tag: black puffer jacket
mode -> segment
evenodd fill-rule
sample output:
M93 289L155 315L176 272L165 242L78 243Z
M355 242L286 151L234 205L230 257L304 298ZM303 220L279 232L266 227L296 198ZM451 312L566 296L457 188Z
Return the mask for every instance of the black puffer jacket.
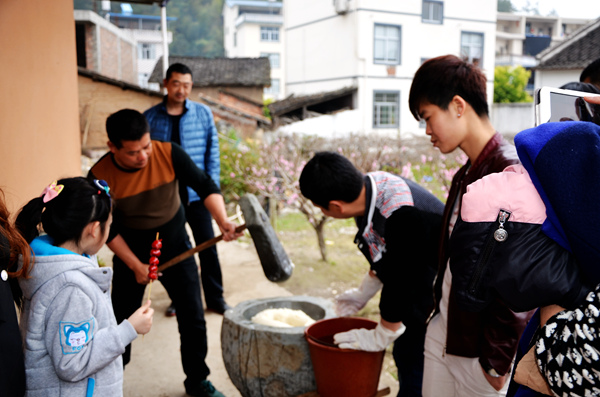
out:
M480 312L499 297L512 311L523 312L551 304L558 304L567 308L574 308L581 304L591 289L583 283L581 273L573 255L542 232L541 227L546 218L546 208L524 167L520 165L508 166L504 172L491 174L468 186L467 192L463 197L461 216L454 228L450 242L450 265L453 276L453 285L459 305L466 310Z

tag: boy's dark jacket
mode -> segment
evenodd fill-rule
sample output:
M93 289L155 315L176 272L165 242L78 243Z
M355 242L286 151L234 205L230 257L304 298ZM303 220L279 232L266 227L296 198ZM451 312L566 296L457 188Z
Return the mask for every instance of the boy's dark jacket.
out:
M455 291L452 286L449 298L446 352L457 356L479 358L480 365L485 369L494 368L498 374L504 375L510 370L512 361L515 355L518 341L531 314L527 313L516 313L510 310L507 306L497 299L482 312L478 313L462 310L457 304ZM448 244L448 226L455 200L464 194L468 185L488 174L503 171L508 165L519 163L515 147L504 140L500 134L496 133L485 146L482 152L473 164L469 162L458 171L453 180L443 218L443 236L440 243L440 264L435 285L436 306L441 298L443 277L449 257Z
M588 294L600 281L600 204L600 127L590 122L560 122L544 124L520 133L514 139L523 166L509 167L505 172L489 175L470 185L463 199L461 214L451 237L451 268L453 272L453 287L461 308L477 312L483 309L498 297L513 311L527 311L554 303L571 310L582 304ZM500 227L508 232L508 237L502 242L494 238L494 234ZM502 228L498 216L501 212L510 213Z
M542 232L542 224L546 219L546 208L524 167L520 165L513 165L499 173L490 174L468 186L461 208L461 215L454 228L450 241L450 265L453 276L453 285L460 307L469 311L480 312L498 298L512 310L522 312L553 304L571 309L582 303L590 289L583 284L581 275L574 256Z

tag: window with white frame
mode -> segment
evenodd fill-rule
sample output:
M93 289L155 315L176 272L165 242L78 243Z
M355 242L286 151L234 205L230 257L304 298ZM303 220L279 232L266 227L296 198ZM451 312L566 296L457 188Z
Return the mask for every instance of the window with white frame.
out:
M278 79L271 79L271 86L269 87L265 87L264 90L264 94L278 95L279 94L280 86L279 88L280 82L280 80Z
M381 91L375 91L373 99L373 127L378 128L388 128L397 127L399 124L399 99L400 95L399 92Z
M279 28L275 27L261 26L260 29L260 37L261 41L279 42Z
M443 24L443 1L433 1L423 0L422 5L422 22L428 23Z
M396 25L391 25L375 24L374 29L374 63L393 64L400 64L401 58L400 59L401 41L401 27Z
M483 58L483 46L484 36L482 33L466 32L461 32L461 58L467 62L471 63L478 66L482 67L483 65L482 56Z
M138 58L141 59L154 59L156 58L156 54L155 45L150 43L138 43Z
M260 57L265 57L269 58L270 64L271 69L278 69L280 66L280 54L278 53L262 53L261 52Z

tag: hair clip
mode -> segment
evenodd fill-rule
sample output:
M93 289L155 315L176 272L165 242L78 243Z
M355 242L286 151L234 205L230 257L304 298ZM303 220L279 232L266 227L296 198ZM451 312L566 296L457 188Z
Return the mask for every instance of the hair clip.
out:
M101 180L95 179L94 182L95 185L99 188L106 193L109 198L111 197L109 192L110 190L110 188L105 180ZM100 191L98 191L98 194L100 194Z
M64 189L64 185L57 185L57 179L50 184L50 185L45 188L44 189L41 195L42 198L43 196L43 203L46 203L57 197L60 192Z

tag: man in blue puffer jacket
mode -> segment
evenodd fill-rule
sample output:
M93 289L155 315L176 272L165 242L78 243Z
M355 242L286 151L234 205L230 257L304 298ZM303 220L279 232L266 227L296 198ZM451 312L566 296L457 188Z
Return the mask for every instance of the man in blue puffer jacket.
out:
M144 114L148 121L152 139L176 143L182 146L199 168L205 171L213 180L218 188L220 179L220 165L218 135L210 109L206 105L188 100L193 84L192 71L185 65L176 62L168 68L163 84L168 91L162 102L147 110ZM216 247L214 246L199 253L201 268L201 277L207 309L222 314L229 308L223 297L222 275ZM201 198L192 190L180 185L180 196L185 208L187 222L191 227L196 245L214 237L211 215L206 209ZM167 311L167 315L174 315L174 309L172 305Z

